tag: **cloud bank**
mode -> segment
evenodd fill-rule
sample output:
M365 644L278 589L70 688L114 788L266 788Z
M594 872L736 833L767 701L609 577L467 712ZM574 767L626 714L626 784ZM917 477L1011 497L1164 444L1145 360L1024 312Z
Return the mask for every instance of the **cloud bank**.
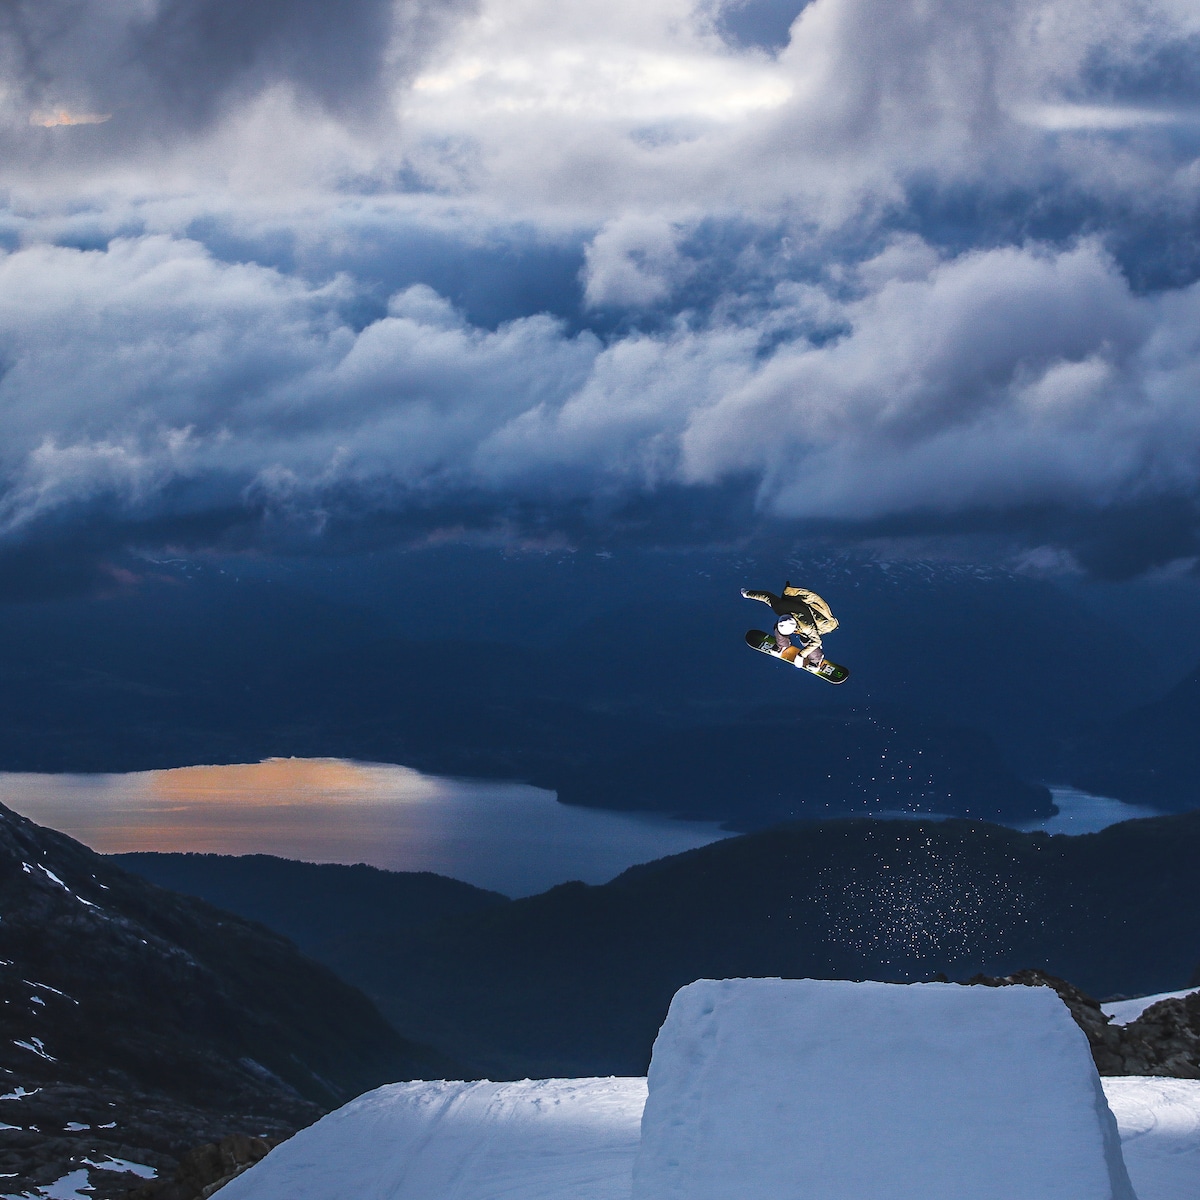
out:
M1195 234L1200 177L1200 20L1189 5L947 0L776 0L425 3L192 0L9 4L0 9L7 195L0 227L0 540L27 548L67 527L141 528L140 538L329 537L390 521L406 536L532 519L544 530L662 500L661 540L690 536L669 514L680 497L751 495L758 520L861 537L877 531L1001 529L1028 545L1057 544L1101 571L1128 572L1199 554L1200 241Z

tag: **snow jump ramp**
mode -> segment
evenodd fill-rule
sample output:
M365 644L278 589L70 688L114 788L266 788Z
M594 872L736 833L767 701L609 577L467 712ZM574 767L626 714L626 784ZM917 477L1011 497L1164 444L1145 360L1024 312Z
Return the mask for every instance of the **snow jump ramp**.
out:
M1117 1129L1083 1034L1055 992L1045 988L762 979L695 982L677 993L654 1047L640 1146L634 1167L633 1200L1022 1200L1136 1200L1121 1154Z

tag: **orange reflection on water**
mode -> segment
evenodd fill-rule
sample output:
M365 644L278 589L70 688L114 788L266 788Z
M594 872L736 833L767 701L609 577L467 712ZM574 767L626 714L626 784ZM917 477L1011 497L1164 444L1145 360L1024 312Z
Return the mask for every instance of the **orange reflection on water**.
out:
M404 768L382 768L339 759L272 758L258 763L178 768L145 773L151 794L156 800L179 805L218 804L288 805L356 801L361 802L424 799L436 793L416 771L410 771L411 781L403 779Z
M332 759L273 758L258 763L178 768L120 775L86 776L3 775L5 799L19 811L64 832L103 853L143 850L235 853L264 852L299 858L330 857L335 861L358 861L383 838L401 840L433 819L428 802L442 799L456 785L403 767Z
M109 850L192 850L222 853L268 852L294 858L331 857L336 861L356 861L384 832L403 837L403 826L417 817L412 808L443 794L443 783L407 768L334 759L271 758L258 763L192 767L146 772L144 799L125 808L118 828L93 829L91 844Z

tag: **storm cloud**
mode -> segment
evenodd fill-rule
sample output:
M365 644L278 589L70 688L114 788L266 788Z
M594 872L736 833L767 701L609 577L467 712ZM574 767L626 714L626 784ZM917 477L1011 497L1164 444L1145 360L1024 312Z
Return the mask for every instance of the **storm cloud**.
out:
M148 132L167 138L201 130L273 86L286 85L300 98L346 118L367 116L382 104L392 84L410 78L432 45L453 21L471 10L470 0L427 0L397 7L385 0L179 0L5 0L0 7L0 57L8 86L5 99L11 122L41 124L117 123L102 134L111 151Z
M861 0L723 4L482 0L478 6L296 0L24 5L3 5L10 141L17 146L0 240L0 538L23 548L93 522L114 530L273 531L321 542L361 524L426 534L535 514L543 531L663 503L661 538L689 538L678 497L748 496L759 520L871 537L881 530L1000 530L1030 546L1055 545L1092 570L1126 574L1196 554L1200 488L1200 246L1196 236L1200 116L1192 70L1200 22L1184 3ZM88 126L30 126L29 111L47 110L112 118ZM145 155L145 135L172 139L161 162Z

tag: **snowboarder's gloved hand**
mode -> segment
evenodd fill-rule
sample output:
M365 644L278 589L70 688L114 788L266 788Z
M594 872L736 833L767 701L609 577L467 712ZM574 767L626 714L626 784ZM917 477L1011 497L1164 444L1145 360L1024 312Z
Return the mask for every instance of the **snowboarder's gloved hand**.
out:
M739 590L743 598L749 598L749 590L743 587Z

